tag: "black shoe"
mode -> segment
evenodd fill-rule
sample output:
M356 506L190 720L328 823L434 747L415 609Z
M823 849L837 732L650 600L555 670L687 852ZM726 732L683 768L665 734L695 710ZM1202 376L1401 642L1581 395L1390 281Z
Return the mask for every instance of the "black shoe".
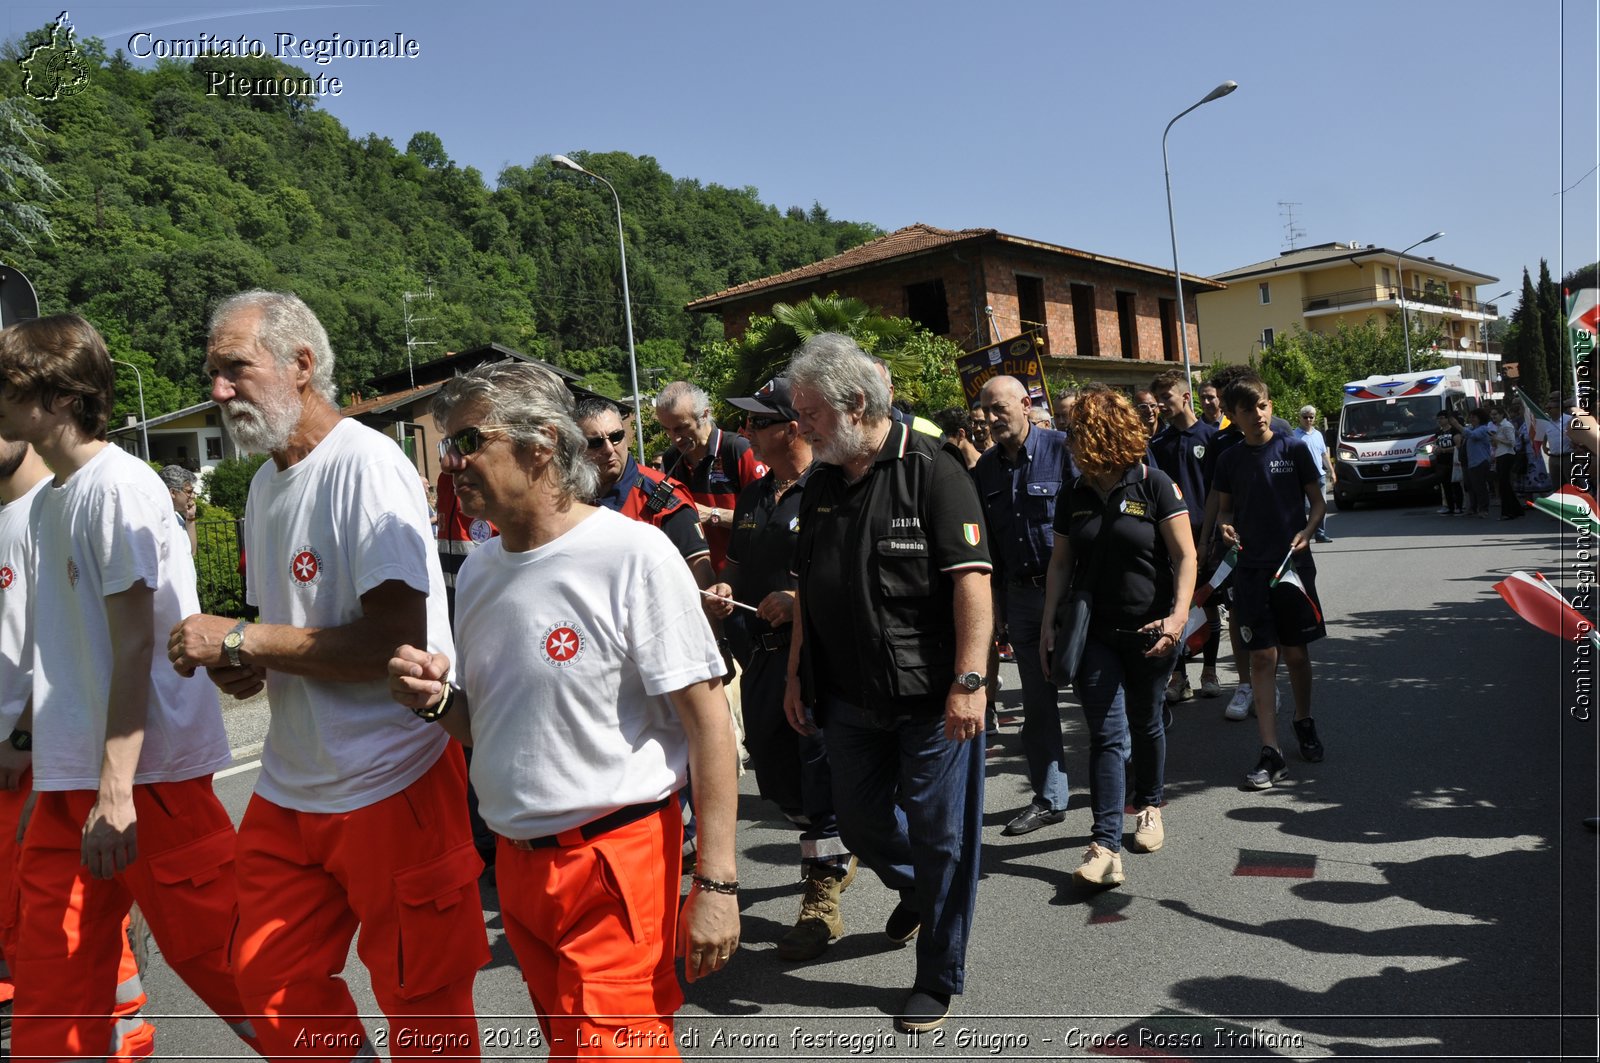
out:
M1327 544L1333 541L1325 532L1317 531L1314 535L1314 542L1322 544Z
M1309 717L1302 720L1292 721L1299 744L1299 748L1303 759L1312 763L1318 763L1323 760L1324 748L1317 735L1314 720Z
M1269 746L1263 746L1260 758L1255 769L1247 773L1245 784L1249 789L1260 790L1271 788L1276 781L1280 781L1287 776L1286 762L1278 751Z
M934 1029L942 1025L948 1018L950 995L914 988L894 1023L900 1032L917 1033Z
M892 941L898 944L904 944L916 936L921 927L921 915L911 903L901 900L887 919L884 930L886 936Z
M1003 833L1009 836L1016 836L1030 833L1044 826L1062 822L1065 817L1065 810L1052 810L1035 802L1006 824Z

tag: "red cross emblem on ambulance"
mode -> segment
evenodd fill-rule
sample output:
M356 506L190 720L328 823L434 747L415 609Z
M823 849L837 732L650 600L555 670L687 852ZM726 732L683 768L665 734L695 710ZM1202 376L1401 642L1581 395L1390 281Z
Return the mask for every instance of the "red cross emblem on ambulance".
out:
M295 582L302 584L310 584L316 580L320 572L320 559L316 553L308 547L304 547L291 558L291 575Z
M581 655L583 648L583 637L569 621L552 626L545 634L544 643L544 653L548 663L557 667L566 667Z

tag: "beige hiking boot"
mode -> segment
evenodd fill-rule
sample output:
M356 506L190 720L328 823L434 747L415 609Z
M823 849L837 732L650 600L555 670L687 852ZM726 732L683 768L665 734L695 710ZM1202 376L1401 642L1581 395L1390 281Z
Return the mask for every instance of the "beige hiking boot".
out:
M847 873L842 877L815 875L806 878L800 913L795 926L785 933L778 943L778 954L781 959L792 961L807 961L819 957L830 941L844 935L844 926L840 909L840 895L854 878L858 861L852 856Z

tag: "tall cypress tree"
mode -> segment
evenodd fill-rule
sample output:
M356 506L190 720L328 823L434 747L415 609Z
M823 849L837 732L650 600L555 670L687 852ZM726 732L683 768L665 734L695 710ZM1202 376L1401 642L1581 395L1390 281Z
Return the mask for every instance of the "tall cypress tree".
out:
M1566 391L1571 388L1571 374L1567 367L1566 322L1565 304L1560 290L1552 279L1546 261L1541 258L1538 294L1544 334L1547 389L1538 393L1530 392L1530 396L1542 401L1549 390L1559 387L1566 381Z
M1519 367L1518 385L1533 398L1540 399L1549 389L1543 317L1539 296L1525 267L1520 305L1513 316L1515 336L1515 360ZM1507 398L1512 396L1507 388Z

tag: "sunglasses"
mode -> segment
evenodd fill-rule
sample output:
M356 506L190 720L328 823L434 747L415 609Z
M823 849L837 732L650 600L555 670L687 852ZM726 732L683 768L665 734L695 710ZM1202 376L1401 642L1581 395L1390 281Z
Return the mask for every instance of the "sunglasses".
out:
M438 442L438 452L441 460L461 459L473 455L482 449L486 441L485 436L506 430L526 426L519 424L486 424L467 427L447 436Z
M586 437L587 447L591 450L596 450L609 445L614 446L621 443L626 435L626 429L620 429L603 435Z
M759 430L765 429L778 424L787 423L783 418L756 416L753 415L746 418L746 424L748 428Z

